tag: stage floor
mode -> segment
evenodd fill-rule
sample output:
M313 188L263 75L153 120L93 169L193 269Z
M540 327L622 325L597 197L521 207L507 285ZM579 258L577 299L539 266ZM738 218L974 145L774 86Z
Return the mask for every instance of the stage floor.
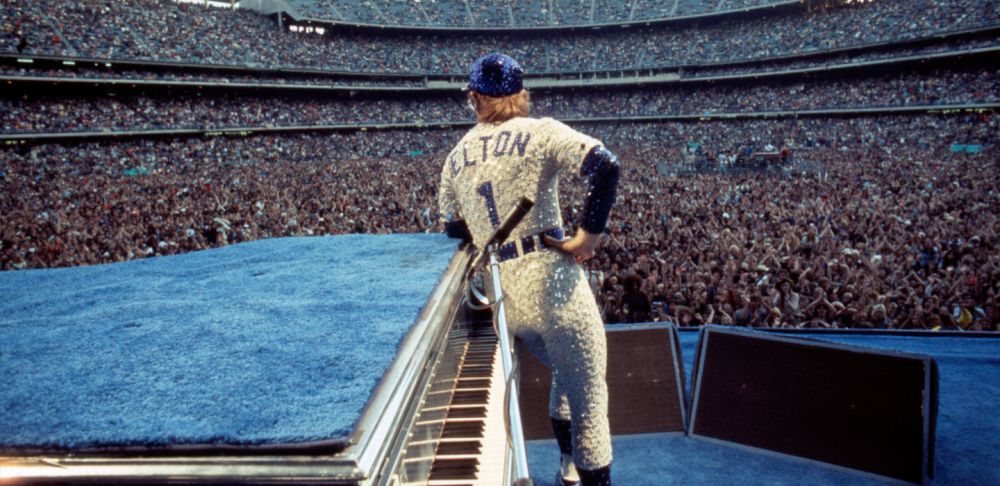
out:
M0 272L0 450L16 454L26 449L70 450L140 446L301 444L317 441L347 442L376 385L395 357L398 346L419 315L455 252L458 243L441 235L357 235L270 239L181 255L78 268Z
M934 485L1000 485L1000 470L994 463L996 452L1000 450L1000 421L995 417L1000 398L1000 337L954 337L923 334L901 336L872 333L829 334L802 333L797 336L848 344L932 355L938 362L940 374L940 393ZM679 433L613 437L613 447L615 456L612 472L615 485L640 485L684 484L689 485L751 484L783 485L850 484L890 484L899 482L808 461L732 445L685 437ZM533 441L528 444L529 466L537 486L554 485L558 462L558 449L553 441ZM680 336L687 384L689 388L697 332L682 329Z

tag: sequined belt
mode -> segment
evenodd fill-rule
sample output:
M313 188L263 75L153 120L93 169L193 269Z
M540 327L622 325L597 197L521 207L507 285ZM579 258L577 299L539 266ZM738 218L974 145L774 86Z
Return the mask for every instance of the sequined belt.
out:
M502 262L514 259L540 249L549 247L544 238L546 235L560 240L564 238L564 232L562 228L553 228L521 238L502 245L498 250L499 261Z

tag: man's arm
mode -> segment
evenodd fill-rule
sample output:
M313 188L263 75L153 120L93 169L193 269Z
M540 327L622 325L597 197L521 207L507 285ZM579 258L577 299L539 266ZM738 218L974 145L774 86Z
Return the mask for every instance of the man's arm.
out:
M442 172L438 196L439 219L443 224L446 233L449 237L461 239L464 241L472 241L472 235L466 223L459 214L458 205L451 178L446 167Z
M446 221L444 223L445 231L448 237L460 239L467 242L472 242L472 236L466 222L461 219L456 220Z
M556 240L546 235L546 242L557 249L573 255L579 263L594 257L604 231L611 208L614 204L620 173L620 163L613 153L602 146L595 146L585 157L581 166L581 175L588 178L588 193L583 213L580 230L570 239Z

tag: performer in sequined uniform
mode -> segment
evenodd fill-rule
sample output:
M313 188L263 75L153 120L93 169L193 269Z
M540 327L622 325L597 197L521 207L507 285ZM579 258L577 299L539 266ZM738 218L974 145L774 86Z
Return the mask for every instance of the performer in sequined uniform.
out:
M606 350L604 326L581 263L594 256L614 200L620 169L617 159L598 141L550 118L528 118L529 101L522 82L523 71L512 58L496 52L478 59L471 69L468 100L479 121L448 155L442 170L439 203L449 235L469 237L481 249L506 215L523 195L535 201L535 205L499 251L509 329L537 356L554 371L549 412L562 455L560 479L564 484L610 485L611 444L607 413ZM559 177L563 172L588 178L589 190L581 224L572 238L564 239L558 194Z

